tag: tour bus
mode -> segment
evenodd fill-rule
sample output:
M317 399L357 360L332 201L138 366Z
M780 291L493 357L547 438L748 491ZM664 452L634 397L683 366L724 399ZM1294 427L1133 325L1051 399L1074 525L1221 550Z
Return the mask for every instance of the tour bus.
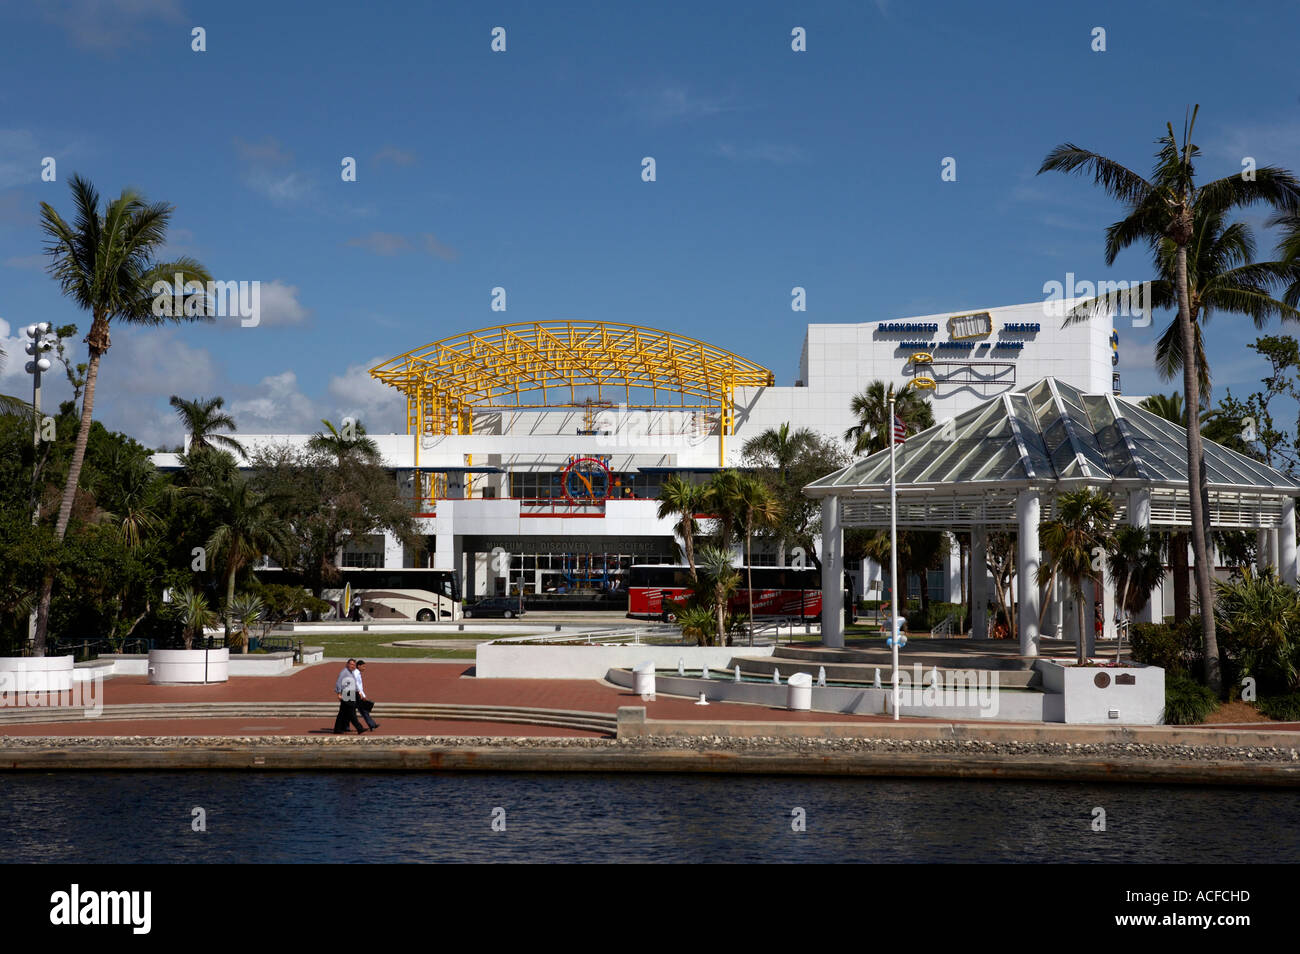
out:
M324 589L321 596L335 608L330 618L348 618L352 607L344 604L345 599L360 598L360 607L365 617L377 620L407 620L427 622L462 619L462 611L458 581L454 571L419 568L369 568L346 567L338 569L340 576L336 585ZM256 575L261 582L302 585L300 574L279 568L257 568Z
M821 573L814 568L755 566L752 571L754 617L781 616L814 619L819 618L821 611ZM660 565L632 565L628 575L628 615L635 618L675 621L675 604L686 600L690 594L690 572L688 566ZM733 613L748 613L748 588L750 567L736 567L740 575L740 586L729 601L728 610Z

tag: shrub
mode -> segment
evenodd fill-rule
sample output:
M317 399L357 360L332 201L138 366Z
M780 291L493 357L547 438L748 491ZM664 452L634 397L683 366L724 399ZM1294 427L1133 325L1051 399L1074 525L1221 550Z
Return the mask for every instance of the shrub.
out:
M1300 692L1287 695L1261 697L1257 703L1257 707L1260 711L1271 719L1290 722L1300 721Z
M1203 643L1199 618L1195 618L1179 623L1133 623L1129 633L1132 658L1136 661L1162 668L1168 673L1199 673L1203 666Z
M1236 677L1250 675L1257 679L1261 687L1284 693L1300 690L1300 591L1278 580L1271 570L1257 575L1247 569L1240 578L1217 584L1215 615L1221 651L1233 661Z
M1166 672L1165 691L1165 703L1163 723L1173 725L1189 725L1201 723L1218 708L1218 700L1211 690L1185 675L1175 672Z
M929 621L929 629L937 625L950 616L954 616L954 632L965 632L967 615L966 608L963 604L944 602L932 602L930 606Z

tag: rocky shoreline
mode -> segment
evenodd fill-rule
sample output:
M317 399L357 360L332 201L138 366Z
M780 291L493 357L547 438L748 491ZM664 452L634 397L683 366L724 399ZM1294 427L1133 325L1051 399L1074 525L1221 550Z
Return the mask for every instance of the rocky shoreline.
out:
M616 739L565 737L488 737L416 735L389 736L133 736L54 737L12 736L0 739L0 761L5 750L125 749L129 748L248 749L280 750L320 747L352 747L358 749L427 748L445 750L476 748L541 751L608 750L644 753L669 751L772 756L812 756L885 755L945 757L1017 757L1091 761L1291 763L1300 762L1300 747L1276 747L1134 743L1011 742L972 740L913 740L858 738L795 738L711 736Z

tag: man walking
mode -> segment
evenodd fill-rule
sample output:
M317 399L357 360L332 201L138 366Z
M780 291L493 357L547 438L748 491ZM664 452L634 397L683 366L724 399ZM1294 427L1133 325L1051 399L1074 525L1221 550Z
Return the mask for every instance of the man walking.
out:
M357 718L357 698L356 659L348 659L344 669L340 673L336 681L335 691L340 701L340 707L334 727L334 734L346 734L349 723L357 729L358 734L363 734L366 730Z
M379 724L374 721L370 713L374 705L373 701L368 698L364 692L363 675L366 665L365 660L356 660L354 678L356 690L356 707L367 724L368 728L372 731L378 728Z

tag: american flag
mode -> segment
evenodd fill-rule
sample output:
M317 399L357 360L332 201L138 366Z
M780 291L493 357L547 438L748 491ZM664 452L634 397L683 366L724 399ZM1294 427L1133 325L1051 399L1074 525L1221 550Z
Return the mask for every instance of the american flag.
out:
M893 439L896 444L900 444L904 443L907 435L907 426L895 413L894 418L894 426Z

